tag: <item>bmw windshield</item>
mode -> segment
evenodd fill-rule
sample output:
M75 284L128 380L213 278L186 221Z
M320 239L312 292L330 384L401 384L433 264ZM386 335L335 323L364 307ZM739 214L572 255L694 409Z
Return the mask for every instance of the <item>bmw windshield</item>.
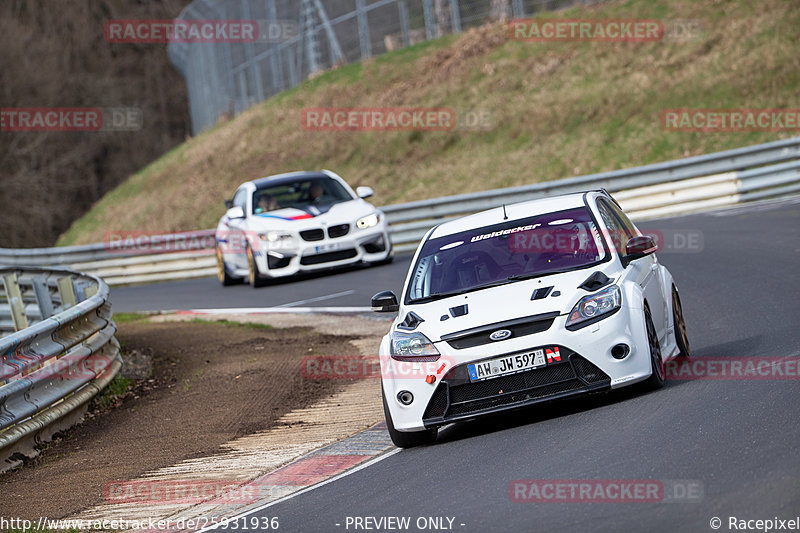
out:
M332 205L353 200L351 194L336 180L324 177L317 177L297 180L259 188L253 194L253 214L260 215L268 212L286 208L293 208L305 211L312 215L318 215L327 211Z
M424 243L415 266L406 299L407 303L418 303L549 274L585 268L605 260L606 252L599 231L588 209L581 207L495 224L429 240Z

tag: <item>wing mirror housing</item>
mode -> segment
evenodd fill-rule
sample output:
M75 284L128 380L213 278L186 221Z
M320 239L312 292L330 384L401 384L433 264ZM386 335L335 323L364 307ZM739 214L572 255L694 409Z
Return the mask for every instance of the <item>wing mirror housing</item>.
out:
M397 297L392 291L383 291L374 295L371 300L371 309L375 312L397 312L399 309L399 305Z
M657 251L657 246L654 240L651 236L643 235L633 237L626 243L625 254L622 258L623 266L626 267L630 262L641 258L651 254Z
M365 199L370 197L374 195L374 191L371 187L363 186L359 186L356 190L356 194L357 194L359 198Z
M233 207L233 203L232 199L225 199L224 202L226 209L229 209Z
M230 219L241 219L245 218L245 214L243 208L240 206L233 206L228 209L226 216Z

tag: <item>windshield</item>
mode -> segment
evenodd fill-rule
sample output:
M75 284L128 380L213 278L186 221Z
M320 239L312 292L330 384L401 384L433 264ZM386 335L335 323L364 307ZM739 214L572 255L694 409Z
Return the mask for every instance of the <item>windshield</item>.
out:
M299 179L295 182L284 182L279 185L268 186L257 189L253 194L252 211L257 215L285 208L294 208L302 210L314 215L327 211L333 204L354 200L349 192L336 180L325 177Z
M606 253L598 229L587 208L581 207L492 225L426 241L417 260L406 298L408 303L426 301L547 274L584 268L604 260Z

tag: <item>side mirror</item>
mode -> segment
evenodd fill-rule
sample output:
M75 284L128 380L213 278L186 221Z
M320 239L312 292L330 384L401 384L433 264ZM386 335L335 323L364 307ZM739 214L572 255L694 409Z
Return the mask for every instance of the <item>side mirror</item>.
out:
M636 236L632 238L626 243L625 254L622 258L623 266L627 266L632 261L644 257L653 253L657 250L657 246L654 240L651 236L644 235L642 236Z
M225 199L224 202L226 209L229 209L233 207L233 203L232 199Z
M239 206L234 206L229 208L226 215L229 219L240 219L245 218L245 216L243 208Z
M374 191L371 187L363 186L359 186L361 187L357 187L356 192L359 197L363 199L368 198L374 195Z
M399 308L397 297L392 291L384 291L374 295L371 300L371 305L372 311L379 312L397 312Z

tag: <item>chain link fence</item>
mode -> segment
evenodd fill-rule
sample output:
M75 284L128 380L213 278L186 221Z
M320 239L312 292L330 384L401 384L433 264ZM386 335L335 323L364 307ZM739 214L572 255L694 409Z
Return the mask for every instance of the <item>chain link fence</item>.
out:
M579 3L592 3L598 0L194 0L178 17L182 20L255 20L258 24L258 35L254 42L236 43L215 42L194 43L172 42L167 46L170 59L185 78L188 88L193 134L215 125L220 119L234 116L256 103L297 85L317 72L339 65L365 59L386 52L494 21L534 16L539 12L559 9Z

